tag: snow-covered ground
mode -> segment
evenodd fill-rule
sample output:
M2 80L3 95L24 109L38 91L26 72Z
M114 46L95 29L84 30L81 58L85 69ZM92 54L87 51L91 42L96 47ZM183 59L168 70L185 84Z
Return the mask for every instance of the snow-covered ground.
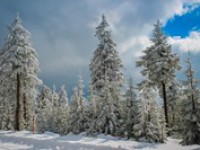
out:
M163 144L157 144L143 143L135 142L130 140L120 139L116 137L101 135L100 134L97 138L87 137L86 137L82 135L77 135L69 134L66 136L60 136L57 134L47 132L43 134L32 134L31 132L25 131L18 132L10 131L0 131L0 150L116 150L152 150L200 150L200 145L184 146L182 146L178 143L181 141L174 139L168 138L168 139L167 143Z

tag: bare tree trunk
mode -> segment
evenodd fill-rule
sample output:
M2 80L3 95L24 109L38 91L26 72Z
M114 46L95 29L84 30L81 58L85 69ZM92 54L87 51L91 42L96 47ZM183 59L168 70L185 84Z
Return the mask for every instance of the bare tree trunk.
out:
M32 123L32 132L34 135L35 131L35 116L33 116Z
M20 77L18 73L17 74L17 93L16 97L17 99L16 114L16 119L15 130L19 131L20 121L19 122L20 115L19 117L20 111Z
M150 115L150 109L149 111L150 107L150 104L148 103L149 110L147 107L148 111L148 113L147 118L148 116L148 122L152 121L151 120Z
M26 97L24 92L23 94L23 112L24 112L23 116L26 123L26 127L24 128L27 128L27 120L26 107Z
M168 119L168 114L167 101L166 90L166 86L164 82L162 82L162 86L163 90L162 88L163 92L163 97L164 103L164 107L165 117L166 125L167 127L169 122Z

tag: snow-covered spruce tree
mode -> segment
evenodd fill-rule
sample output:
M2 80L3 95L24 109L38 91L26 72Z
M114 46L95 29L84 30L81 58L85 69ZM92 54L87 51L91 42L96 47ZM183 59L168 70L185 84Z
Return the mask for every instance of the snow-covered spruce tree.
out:
M123 111L124 115L122 116L124 116L123 120L124 118L123 132L127 131L127 137L129 138L133 138L137 139L137 134L136 128L134 128L135 125L139 123L139 101L136 93L136 89L133 84L133 80L131 76L128 80L128 86L127 90L125 94L125 105Z
M61 89L59 93L59 111L57 117L58 115L58 124L59 132L61 135L66 134L69 132L69 111L68 100L67 93L65 87L66 86L61 86Z
M187 79L184 83L185 88L184 93L184 94L186 98L184 101L184 126L183 139L182 143L186 145L193 144L200 144L200 91L198 87L199 80L195 79L194 74L195 72L192 67L191 61L189 58L186 62L188 65L188 67L186 71L185 71L187 78Z
M90 65L91 77L91 84L94 91L94 94L99 95L103 94L102 93L103 88L105 85L105 76L106 76L105 72L107 71L108 81L112 84L116 86L122 86L123 79L122 72L122 68L123 66L120 58L118 53L116 49L116 45L113 41L112 38L111 31L106 28L109 26L104 15L102 17L102 21L98 27L96 29L96 35L99 39L99 43L98 47L95 51Z
M157 91L153 89L150 85L148 80L145 80L139 85L141 102L140 107L140 124L139 122L140 128L140 141L155 142L163 142L166 140L165 131L162 130L163 126L161 123L163 123L160 117L159 111L159 107L157 103L158 95ZM137 126L138 128L138 123Z
M101 131L105 133L110 133L114 134L116 130L114 130L120 126L116 121L120 121L119 104L119 102L121 98L121 89L123 81L122 67L123 67L121 60L118 53L116 49L116 45L113 41L111 32L108 28L108 24L104 15L103 14L102 19L102 20L99 26L97 26L96 31L96 35L99 41L98 47L97 48L94 53L93 57L91 61L90 66L91 85L95 95L99 96L99 101L97 102L100 107L98 107L98 121L101 122ZM107 111L104 109L108 109L111 108L110 113L104 111ZM110 116L102 116L104 113L104 115L108 114ZM112 117L112 119L117 118L115 121L111 120ZM112 130L111 132L111 127L113 128ZM101 119L105 119L106 120L101 120ZM110 124L112 121L112 125Z
M168 100L169 120L169 125L170 129L169 130L169 134L174 136L179 138L182 132L183 126L183 120L182 122L183 114L182 115L183 107L183 100L184 96L181 84L177 81L175 80L168 86L167 93Z
M12 109L15 107L15 102L12 101L13 97L12 89L8 89L8 86L10 86L10 84L7 84L8 80L9 79L6 79L1 81L0 92L0 129L3 130L14 130L15 124L15 110Z
M90 92L89 90L90 94L88 100L89 101L87 109L87 114L86 112L87 117L86 126L86 131L88 135L96 136L97 135L99 131L97 127L98 127L97 124L98 110L97 112L98 108L97 110L98 106L98 103L97 103L99 99L98 100L99 96L93 94L95 93L93 91L90 85Z
M6 112L7 108L6 110L5 97L5 93L7 93L3 90L5 90L4 86L5 86L3 81L5 80L0 80L0 126L0 130L6 130L5 128L6 124L5 126L6 121L5 120L7 115ZM0 47L0 60L1 62L2 51ZM2 73L0 68L0 79L2 78Z
M76 134L80 133L85 131L85 126L87 118L86 115L85 97L84 96L83 89L84 87L82 78L80 76L79 83L78 87L75 87L73 91L73 94L71 99L70 108L70 116L69 120L70 126L70 131Z
M35 50L32 46L29 40L30 38L30 33L22 26L21 21L18 15L17 15L13 23L9 29L9 33L5 43L2 49L0 64L1 72L1 81L5 79L7 91L11 89L9 97L5 97L3 98L12 103L11 109L13 114L10 116L15 116L14 120L14 130L21 130L25 129L32 130L32 119L34 115L34 105L36 97L36 86L38 82L37 73L39 69L38 64L37 55ZM12 121L12 118L8 119ZM12 97L12 99L8 98Z
M42 133L46 131L51 131L52 113L52 105L51 100L52 94L52 90L48 87L44 85L43 84L41 91L40 91L37 99L36 108L36 123L37 131Z
M167 42L167 36L163 33L161 24L158 20L157 22L158 23L154 25L153 35L151 39L153 45L152 45L142 52L145 54L140 58L141 60L137 62L137 66L142 67L144 69L140 72L144 75L147 75L147 73L149 74L148 78L151 82L153 86L154 85L157 86L160 92L160 94L163 99L164 103L164 107L165 119L167 124L169 123L168 118L168 108L167 91L167 87L170 82L174 80L175 76L175 72L176 70L180 70L179 61L179 57L175 54L172 53L171 47Z
M97 105L98 105L97 114L98 112L97 121L97 128L98 128L100 133L103 133L108 134L121 136L121 126L119 125L122 125L122 111L119 105L120 104L119 102L121 99L121 97L118 97L118 89L116 89L110 83L107 74L105 77L105 85L102 90L102 96L99 96L99 99Z
M52 132L57 133L59 133L59 118L58 114L59 116L59 110L60 112L59 107L59 96L57 92L56 91L56 87L57 86L53 85L52 97L51 102L52 100Z

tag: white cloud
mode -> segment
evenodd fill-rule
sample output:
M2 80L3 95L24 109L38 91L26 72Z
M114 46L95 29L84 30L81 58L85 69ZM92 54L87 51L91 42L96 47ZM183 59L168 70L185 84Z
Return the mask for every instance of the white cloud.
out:
M200 32L196 31L191 31L193 32L190 32L189 36L185 37L186 38L176 37L169 37L169 41L172 45L174 49L179 50L181 52L186 52L190 51L196 53L196 52L200 52Z
M168 15L169 18L167 19L172 18L173 18L174 15L178 15L181 16L185 14L186 13L190 12L199 6L200 2L200 0L175 0L170 4L171 8L170 10L169 8Z
M200 3L200 1L196 0L191 1L189 0L171 0L165 1L155 0L148 3L144 0L140 0L124 1L118 5L112 4L114 5L109 5L109 0L107 2L103 1L97 6L98 14L105 13L108 19L110 25L113 32L114 38L118 46L118 50L123 60L123 62L126 68L126 75L128 71L128 74L134 70L134 77L139 78L139 77L135 75L139 73L135 70L139 70L135 66L135 61L143 54L142 52L146 47L151 45L151 41L149 39L152 33L153 25L159 18L164 25L168 20L173 19L175 15L181 16L194 10ZM183 48L181 41L184 41L188 39L181 39L180 37L176 40L170 37L169 40L172 43L174 40L173 46L177 45L176 48ZM189 39L190 43L193 43L192 49L196 51L198 43L198 38L194 38L194 33L191 33ZM92 26L93 30L99 23L100 21L99 19L95 21L97 22L92 21ZM178 40L179 38L179 45L177 40ZM95 4L93 3L93 8ZM94 18L98 18L97 16Z
M142 50L146 48L145 47L149 46L151 43L151 42L147 36L141 36L137 37L134 37L127 40L126 40L119 45L119 48L120 52L122 55L130 51L130 50L133 51L133 55L137 57L141 56L142 54Z
M161 20L164 25L169 19L173 19L176 14L180 16L193 10L200 4L200 0L172 0L164 1L156 0L151 3L148 3L148 7L146 1L140 0L142 1L134 0L132 1L126 1L114 7L113 6L109 7L104 7L107 3L103 0L101 4L99 4L98 11L99 14L104 13L107 15L108 21L110 25L114 35L114 37L119 45L119 50L121 54L127 53L131 53L135 58L141 56L141 51L147 46L151 44L149 37L151 34L153 26L157 19ZM91 25L92 29L98 25L98 22L92 22ZM97 3L92 3L95 4Z

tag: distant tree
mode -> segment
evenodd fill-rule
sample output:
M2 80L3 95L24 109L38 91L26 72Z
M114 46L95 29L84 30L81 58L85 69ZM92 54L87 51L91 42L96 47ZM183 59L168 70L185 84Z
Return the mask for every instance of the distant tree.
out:
M151 39L153 45L149 47L145 50L143 51L145 55L141 57L141 60L137 62L137 66L142 66L143 70L141 71L142 75L146 75L149 74L148 79L153 86L157 86L160 92L161 97L163 98L164 104L164 110L166 122L167 124L169 123L168 118L168 107L167 92L167 88L168 84L174 80L175 76L175 72L176 70L180 70L179 61L179 57L175 54L172 53L171 47L167 42L167 38L165 34L163 33L161 24L158 20L157 22L158 23L154 25L153 35Z
M0 66L1 70L1 78L0 78L2 82L6 82L7 86L5 91L7 92L9 91L11 95L5 95L4 99L7 101L12 102L10 110L11 115L13 118L9 118L10 122L9 125L13 124L13 119L14 117L14 130L22 130L26 129L31 130L32 128L32 122L34 114L34 106L36 98L36 86L39 81L37 75L39 68L36 51L32 46L29 40L30 38L30 33L22 26L21 21L18 15L17 15L13 23L9 29L9 33L1 52Z
M56 93L56 89L55 85L53 85L52 98L52 131L56 133L59 133L60 129L59 128L59 110L60 112L59 107L59 96L57 92Z
M99 132L98 125L97 125L98 109L99 111L98 106L99 96L93 94L95 93L93 92L91 86L90 88L90 93L88 101L89 101L87 109L87 116L86 127L86 131L88 135L96 136Z
M125 94L125 106L123 111L124 115L124 127L123 131L127 131L127 134L128 138L136 138L137 140L136 126L139 122L139 100L137 95L138 91L136 89L133 84L133 80L131 76L128 81L128 86L127 90Z
M69 110L68 101L69 101L67 96L67 92L66 91L65 86L61 86L61 91L59 93L59 106L58 110L59 108L58 116L59 122L58 124L59 132L62 136L62 134L67 134L69 131Z
M185 88L184 93L185 97L184 106L184 118L183 116L184 122L184 126L183 139L182 143L186 145L193 144L200 144L200 91L198 87L199 80L195 79L194 75L195 71L193 70L191 61L189 58L186 62L188 66L187 70L185 71L187 78L187 79L184 83Z
M170 129L169 130L170 135L177 137L181 137L180 136L182 132L183 126L183 119L182 121L183 115L182 113L183 109L183 104L184 94L182 89L182 85L177 81L173 81L168 87L167 92L168 101L169 119L170 124L169 125Z
M43 133L46 131L51 131L52 113L52 104L51 102L52 90L48 87L44 85L43 84L41 91L39 93L36 105L36 123L37 131Z
M73 94L71 99L70 108L70 129L73 133L77 134L82 132L85 131L85 127L87 118L86 117L86 113L85 98L83 94L83 89L84 87L82 77L80 77L78 87L75 87L73 91Z

